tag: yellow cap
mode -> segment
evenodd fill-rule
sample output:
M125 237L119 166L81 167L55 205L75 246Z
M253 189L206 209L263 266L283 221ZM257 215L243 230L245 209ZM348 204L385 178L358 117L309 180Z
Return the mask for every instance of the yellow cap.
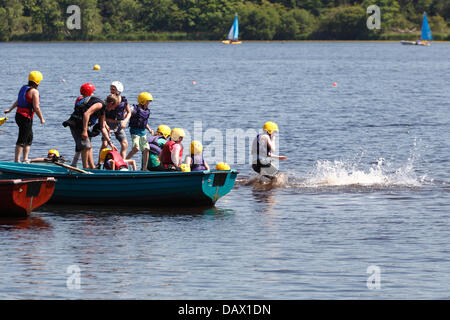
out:
M173 128L170 135L172 140L176 142L180 140L180 137L185 137L185 133L183 129L179 128Z
M190 166L187 164L183 164L185 163L181 164L180 163L180 167L181 171L186 172L190 172L191 170Z
M47 157L49 158L54 156L58 157L60 156L59 152L55 149L52 149L48 151L48 153Z
M96 64L93 66L93 70L100 70L100 65Z
M159 125L157 129L157 133L161 133L164 137L165 138L166 138L171 134L171 130L169 126L165 125Z
M113 150L109 148L105 148L101 150L100 157L100 161L103 162L105 161L106 156L109 151L111 151Z
M216 170L230 170L230 166L226 163L225 162L221 162L216 165Z
M29 75L28 80L33 82L39 85L42 80L43 80L43 76L41 72L39 71L31 71Z
M264 124L263 129L267 131L270 135L271 134L275 131L278 131L278 127L276 123L269 121Z
M148 101L153 101L153 99L152 95L148 92L143 92L139 94L138 99L138 103L141 103L139 104L143 105Z
M191 142L190 148L191 154L198 155L200 155L202 153L203 147L201 143L202 142L196 141L195 140Z

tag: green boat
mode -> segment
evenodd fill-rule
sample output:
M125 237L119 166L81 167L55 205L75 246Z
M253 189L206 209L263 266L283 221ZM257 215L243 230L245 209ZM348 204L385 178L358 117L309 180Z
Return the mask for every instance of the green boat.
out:
M23 179L49 177L54 177L57 181L53 195L47 203L102 205L137 206L153 207L176 206L214 206L217 200L229 193L234 186L238 172L234 170L222 171L174 172L116 171L102 170L92 170L88 169L83 173L53 164L29 164L0 161L0 179Z

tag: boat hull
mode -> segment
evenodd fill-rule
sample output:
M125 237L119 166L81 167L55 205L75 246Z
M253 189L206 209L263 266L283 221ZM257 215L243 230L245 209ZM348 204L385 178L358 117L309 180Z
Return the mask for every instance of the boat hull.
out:
M98 170L88 170L89 174L74 172L62 167L56 167L51 164L21 164L6 162L0 162L0 178L34 178L44 176L56 177L57 181L54 193L48 203L98 205L139 206L153 207L172 206L213 206L218 199L230 192L234 185L238 172L234 171L167 172L120 171Z
M32 211L38 207L46 203L51 197L55 188L55 178L48 178L32 179L12 179L0 180L0 216L13 217L25 217Z

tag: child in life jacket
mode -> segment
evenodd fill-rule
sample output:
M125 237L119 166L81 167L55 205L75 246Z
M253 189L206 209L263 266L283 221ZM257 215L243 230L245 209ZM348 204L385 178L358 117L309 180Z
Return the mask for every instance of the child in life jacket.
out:
M167 142L171 132L171 128L166 125L160 125L157 129L156 134L151 136L148 140L149 144L149 157L148 162L147 169L151 171L160 171L160 161L159 156L166 142Z
M32 162L65 162L65 160L56 149L52 149L48 151L47 157L35 158L29 161Z
M210 168L203 156L202 154L203 148L201 142L195 140L191 142L190 149L190 155L186 156L185 163L189 166L190 166L191 171L199 171L210 170Z
M131 166L134 171L136 170L136 164L135 160L124 160L118 151L107 148L103 148L100 155L100 159L99 168L103 163L103 169L110 170L127 171L130 169L127 167Z

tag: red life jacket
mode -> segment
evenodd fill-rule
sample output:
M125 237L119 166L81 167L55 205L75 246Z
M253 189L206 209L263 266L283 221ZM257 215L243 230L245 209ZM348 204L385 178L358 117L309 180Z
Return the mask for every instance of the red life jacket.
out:
M123 168L124 167L128 168L128 164L125 161L121 156L118 151L114 150L110 151L106 154L105 161L104 165L105 169L111 170L111 168L108 163L108 161L111 157L115 165L115 170L119 170Z
M170 140L166 142L161 152L160 156L160 160L163 165L174 165L171 156L172 151L176 143L176 142ZM183 152L183 148L181 145L181 149L179 154L180 160L181 160Z

